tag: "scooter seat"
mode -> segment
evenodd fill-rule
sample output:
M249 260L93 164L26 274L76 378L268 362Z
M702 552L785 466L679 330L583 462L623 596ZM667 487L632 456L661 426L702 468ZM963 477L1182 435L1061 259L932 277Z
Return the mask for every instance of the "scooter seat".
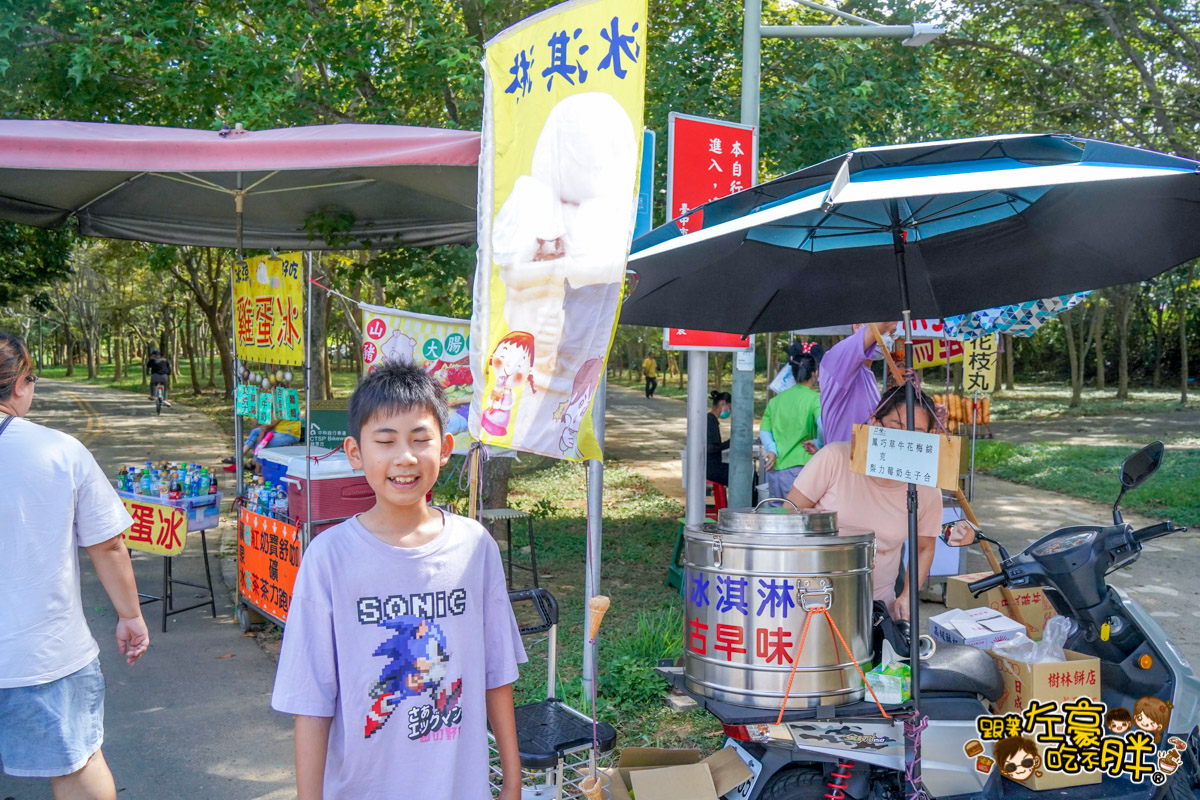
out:
M993 702L1003 695L1004 687L1002 676L991 657L984 651L970 646L938 642L935 654L921 662L920 677L920 691L962 692L980 695Z

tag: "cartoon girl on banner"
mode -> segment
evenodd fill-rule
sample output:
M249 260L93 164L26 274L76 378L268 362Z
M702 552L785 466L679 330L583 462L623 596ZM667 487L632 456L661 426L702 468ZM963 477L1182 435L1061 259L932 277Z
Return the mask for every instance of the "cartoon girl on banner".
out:
M578 432L602 376L603 358L595 358L586 362L575 377L569 399L559 406L553 418L562 425L559 443L559 448L564 457L579 457Z
M481 428L492 436L501 437L508 435L512 411L523 383L528 381L531 392L536 392L532 375L532 368L534 360L534 337L525 331L512 331L498 342L486 367L494 376L492 388L481 416Z

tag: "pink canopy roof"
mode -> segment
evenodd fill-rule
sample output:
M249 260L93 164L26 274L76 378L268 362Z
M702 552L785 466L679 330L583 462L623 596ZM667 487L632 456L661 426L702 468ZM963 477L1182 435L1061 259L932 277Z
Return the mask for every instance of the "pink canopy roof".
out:
M381 125L335 125L220 134L210 131L60 121L0 120L0 218L43 227L60 227L74 216L83 235L183 244L235 247L236 194L243 193L243 245L248 248L270 247L324 249L331 245L311 237L305 223L321 210L354 220L347 235L361 246L430 245L474 240L475 204L480 135L476 132ZM356 246L347 241L334 246Z

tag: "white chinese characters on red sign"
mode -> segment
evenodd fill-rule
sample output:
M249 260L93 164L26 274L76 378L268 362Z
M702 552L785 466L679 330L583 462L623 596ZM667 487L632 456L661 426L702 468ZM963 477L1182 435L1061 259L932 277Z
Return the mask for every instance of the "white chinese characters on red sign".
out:
M748 126L716 120L672 114L669 121L669 144L668 217L674 220L684 234L703 228L703 212L689 213L705 203L739 192L754 184L755 128Z

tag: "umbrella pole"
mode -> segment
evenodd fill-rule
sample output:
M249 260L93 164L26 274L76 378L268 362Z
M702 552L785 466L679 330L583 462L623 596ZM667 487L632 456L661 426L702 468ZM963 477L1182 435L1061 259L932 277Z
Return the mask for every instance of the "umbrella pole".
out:
M906 493L908 520L908 585L910 620L909 639L913 717L905 720L906 764L906 781L905 794L907 798L919 798L923 796L921 776L921 746L920 733L924 728L920 707L920 632L918 528L918 506L916 484L908 483ZM905 234L898 226L893 231L893 239L903 311L906 368L910 370L913 363L913 349L910 299L905 254ZM905 384L906 428L911 431L915 429L915 388L909 379ZM892 219L898 221L897 210L893 202Z

